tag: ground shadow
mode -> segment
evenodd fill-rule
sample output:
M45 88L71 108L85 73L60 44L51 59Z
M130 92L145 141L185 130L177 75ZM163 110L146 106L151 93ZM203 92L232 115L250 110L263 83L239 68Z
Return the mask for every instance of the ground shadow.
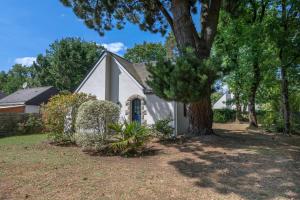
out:
M170 161L169 162L179 173L194 180L195 178L195 185L202 188L211 188L219 193L224 194L234 193L246 199L269 199L276 198L300 199L300 147L292 145L284 138L282 140L272 135L266 135L255 132L250 132L244 135L240 132L216 130L217 135L194 138L187 141L183 144L164 144L170 147L174 147L182 152L189 153L190 156L185 156L184 158ZM299 136L295 139L299 140Z

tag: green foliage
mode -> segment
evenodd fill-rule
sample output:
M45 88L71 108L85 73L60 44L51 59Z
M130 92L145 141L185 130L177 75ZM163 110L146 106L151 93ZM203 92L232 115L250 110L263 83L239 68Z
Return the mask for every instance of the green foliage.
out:
M214 74L213 70L210 64L200 61L195 54L192 49L187 49L183 55L176 58L176 62L161 60L160 59L156 65L149 65L148 70L150 73L150 77L148 83L157 95L167 100L174 100L184 102L192 102L197 101L203 97L211 93L210 83L211 85L214 78L213 78L212 74Z
M42 120L40 116L34 115L31 114L26 120L17 124L17 133L28 134L32 134L41 133L43 130L43 124Z
M91 42L87 42L78 38L65 38L51 44L45 55L41 55L41 54L37 57L37 61L33 65L34 74L33 81L35 85L51 85L55 87L60 90L66 90L73 91L80 83L84 77L91 68L96 62L99 58L104 49L103 47Z
M106 143L107 137L110 133L110 129L108 127L109 124L115 123L118 121L120 113L120 107L116 104L109 101L99 100L91 100L82 104L79 109L76 120L76 129L75 140L77 144L85 149L99 150Z
M223 95L222 93L218 92L214 92L213 94L212 92L211 98L212 104L216 103Z
M75 143L83 149L83 151L94 151L96 152L105 149L105 145L106 141L101 134L92 133L82 132L76 132L74 135L74 139Z
M55 142L61 143L66 142L70 142L75 129L75 121L79 106L83 103L87 101L95 98L94 96L88 95L81 93L74 94L59 94L52 97L47 104L42 106L42 117L45 128L48 134L50 139ZM64 134L66 116L71 113L71 123L69 132L66 134Z
M79 18L83 19L85 24L88 28L96 30L102 37L105 32L114 29L112 28L123 29L127 21L128 22L139 25L140 29L144 31L149 31L153 33L161 32L159 33L164 34L168 31L168 23L165 18L163 14L159 10L161 9L161 5L152 1L133 1L129 0L125 1L97 1L97 3L94 1L68 0L60 0L64 5L72 8L74 12ZM191 7L195 7L196 2L191 3Z
M10 94L14 92L19 89L21 89L24 82L30 82L31 76L31 68L29 67L23 66L19 64L16 64L12 66L12 67L7 73L3 72L0 73L0 91L2 91L6 93L6 94Z
M144 62L147 63L152 61L156 61L166 56L166 50L162 44L158 43L149 43L145 42L142 44L137 44L132 48L127 49L126 53L125 53L124 57L132 62L136 63L140 63Z
M12 93L21 88L23 83L27 82L30 87L41 86L53 86L60 90L64 90L73 91L80 83L89 70L90 70L99 58L104 49L105 48L92 42L87 42L78 38L65 38L51 44L45 55L39 54L36 61L29 67L18 64L13 65L11 69L6 74L4 71L0 72L0 90L8 94Z
M213 117L213 121L219 123L233 122L234 121L236 116L236 112L235 110L227 109L214 109L213 112L214 113Z
M159 120L155 121L155 123L152 127L153 130L155 134L156 135L164 139L166 139L171 138L174 130L174 128L169 124L174 120L170 119L161 119L163 120Z
M91 100L84 103L80 106L76 120L76 132L86 131L90 131L97 134L104 135L108 133L109 132L108 125L108 124L117 122L119 118L120 112L120 107L116 104L109 101L101 100Z
M42 132L43 128L44 128L42 122L40 114L32 113L0 113L0 132L11 135L12 134L33 134Z
M112 124L108 127L114 131L115 135L114 136L115 141L111 142L110 145L111 150L115 153L120 154L126 154L135 153L141 149L143 147L150 137L150 132L145 126L141 125L137 122L134 121L129 123L125 122L122 124L118 123Z

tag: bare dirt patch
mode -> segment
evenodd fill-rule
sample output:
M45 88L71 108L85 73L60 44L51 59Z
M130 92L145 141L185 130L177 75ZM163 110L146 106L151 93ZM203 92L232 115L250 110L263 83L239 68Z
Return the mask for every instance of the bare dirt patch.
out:
M247 130L246 125L216 124L215 129L217 136L205 136L188 140L183 143L161 143L154 141L148 146L156 152L147 156L134 158L93 156L83 153L78 147L58 147L40 142L33 144L1 141L8 138L0 139L0 199L206 199L300 199L300 137L287 137Z

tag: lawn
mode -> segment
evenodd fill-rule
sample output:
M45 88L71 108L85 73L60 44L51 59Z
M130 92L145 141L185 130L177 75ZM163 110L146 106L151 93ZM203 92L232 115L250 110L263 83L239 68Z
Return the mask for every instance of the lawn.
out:
M248 131L239 125L214 125L218 136L207 136L171 144L163 144L153 141L150 145L154 151L148 156L134 158L93 156L85 154L78 147L60 147L50 145L44 141L48 138L44 135L37 135L19 136L0 138L0 199L206 199L300 199L300 137L289 137L277 136L257 131Z

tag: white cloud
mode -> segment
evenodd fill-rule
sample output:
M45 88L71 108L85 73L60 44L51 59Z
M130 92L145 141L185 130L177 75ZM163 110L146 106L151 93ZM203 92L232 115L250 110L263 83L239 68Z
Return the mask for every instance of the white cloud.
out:
M117 53L123 50L125 50L128 48L123 44L125 43L119 42L116 42L112 43L108 43L108 44L106 43L100 44L109 51L114 52L112 53Z
M20 58L16 58L15 61L16 64L21 64L25 66L31 66L29 65L33 64L34 61L36 61L36 57L24 57Z

